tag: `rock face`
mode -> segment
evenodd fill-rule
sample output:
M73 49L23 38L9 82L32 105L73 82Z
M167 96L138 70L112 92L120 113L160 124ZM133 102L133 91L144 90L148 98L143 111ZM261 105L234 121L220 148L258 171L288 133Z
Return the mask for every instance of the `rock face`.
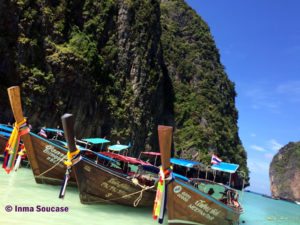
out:
M211 152L220 155L224 161L239 163L248 176L248 171L246 161L247 157L238 135L237 119L238 115L235 105L236 94L233 83L229 80L220 61L220 57L207 25L183 0L72 0L38 0L34 1L28 0L9 1L1 0L0 9L1 18L0 25L0 101L1 121L7 121L11 116L5 89L12 85L21 85L25 113L33 127L48 126L52 127L60 124L60 116L66 112L73 113L76 120L77 137L97 136L105 136L114 142L118 140L123 143L131 142L133 146L132 153L136 155L146 149L157 149L157 124L163 124L175 126L174 140L177 156L198 160L209 163Z
M273 197L295 201L300 201L300 142L291 142L279 150L279 151L274 157L271 163L269 174L270 172L271 190Z

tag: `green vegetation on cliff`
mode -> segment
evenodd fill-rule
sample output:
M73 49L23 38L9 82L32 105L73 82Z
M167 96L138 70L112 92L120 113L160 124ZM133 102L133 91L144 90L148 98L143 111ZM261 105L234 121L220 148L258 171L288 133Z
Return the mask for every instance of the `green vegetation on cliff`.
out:
M0 23L0 76L3 89L11 85L22 85L25 112L33 126L56 126L62 113L71 112L75 115L78 136L87 136L92 135L107 136L113 141L132 142L134 155L148 148L157 149L156 125L161 123L175 126L174 142L176 150L175 154L182 152L182 157L199 160L209 163L211 153L216 152L223 160L239 164L248 173L246 161L247 156L239 138L237 124L238 114L236 109L234 84L229 80L220 61L220 57L207 25L183 0L95 0L51 0L47 1L17 0L0 5L0 13L3 17ZM0 102L0 109L9 115L8 102ZM6 97L4 92L0 92L1 99Z
M274 156L270 165L270 171L269 169L271 184L271 190L274 197L292 200L295 201L300 201L300 191L299 193L300 185L300 142L291 142L282 148L281 148L278 153Z
M175 111L176 131L174 136L177 147L181 152L184 157L191 157L190 150L195 150L195 154L200 153L194 158L196 159L209 162L212 152L218 153L223 160L241 164L242 169L248 173L246 162L247 157L238 135L238 130L237 123L238 115L235 105L235 100L236 94L233 83L229 80L220 61L220 56L214 42L207 25L197 14L182 1L172 1L164 0L161 4L162 44L165 62L174 85L175 99L174 105Z

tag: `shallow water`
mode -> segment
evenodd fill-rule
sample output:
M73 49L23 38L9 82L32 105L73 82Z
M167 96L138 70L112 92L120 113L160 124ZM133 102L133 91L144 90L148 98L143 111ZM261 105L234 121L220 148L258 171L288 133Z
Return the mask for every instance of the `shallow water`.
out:
M56 186L36 184L30 169L22 168L16 173L12 173L8 175L2 169L0 172L0 188L1 192L0 201L0 224L10 224L14 225L20 223L23 225L72 225L100 225L98 224L113 225L119 224L126 225L153 225L158 223L152 219L152 208L138 208L115 205L84 205L80 203L77 188L68 187L66 195L64 200L58 198L60 187ZM252 193L244 193L242 201L245 211L241 217L241 221L246 221L242 224L253 225L269 225L273 224L288 225L300 225L300 206L290 203L282 201L269 199ZM69 212L16 212L14 207L32 207L36 208L38 205L43 206L68 207ZM12 212L8 212L4 209L10 204L13 208Z

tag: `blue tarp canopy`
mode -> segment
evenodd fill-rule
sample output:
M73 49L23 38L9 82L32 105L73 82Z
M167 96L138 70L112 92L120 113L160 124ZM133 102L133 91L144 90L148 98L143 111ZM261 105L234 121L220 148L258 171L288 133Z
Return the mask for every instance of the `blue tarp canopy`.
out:
M108 149L112 151L121 151L129 148L131 146L125 145L116 144L116 145L109 146L109 148Z
M212 169L221 171L231 173L235 173L237 170L239 166L238 164L234 164L222 162L221 162L217 164L216 164L211 167Z
M13 128L7 125L1 124L0 123L0 128L1 130L10 132L14 129Z
M189 179L186 177L179 174L173 172L174 177L177 178L181 179L187 182Z
M59 133L63 134L65 132L63 130L51 128L43 128L46 132L50 132Z
M157 174L159 173L160 169L157 167L150 165L139 165L139 168L142 168L143 170Z
M0 135L6 137L10 137L11 134L6 132L0 131Z
M102 138L88 138L84 139L81 139L89 143L94 144L100 144L109 143L110 141L106 139Z
M191 168L195 167L199 165L202 165L202 163L194 161L184 159L172 158L171 157L170 162L173 164L179 165L185 167Z

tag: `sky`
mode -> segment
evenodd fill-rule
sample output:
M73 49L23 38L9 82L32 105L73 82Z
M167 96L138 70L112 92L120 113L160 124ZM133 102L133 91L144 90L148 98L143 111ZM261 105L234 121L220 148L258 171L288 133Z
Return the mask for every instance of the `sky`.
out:
M251 185L248 189L259 193L270 194L269 165L273 157L279 149L290 142L300 141L300 50L300 1L295 0L197 0L185 0L208 24L221 55L221 61L224 66L229 77L235 84L237 94L236 105L239 115L238 125L239 129L239 135L248 155L248 166L250 170L250 181Z

